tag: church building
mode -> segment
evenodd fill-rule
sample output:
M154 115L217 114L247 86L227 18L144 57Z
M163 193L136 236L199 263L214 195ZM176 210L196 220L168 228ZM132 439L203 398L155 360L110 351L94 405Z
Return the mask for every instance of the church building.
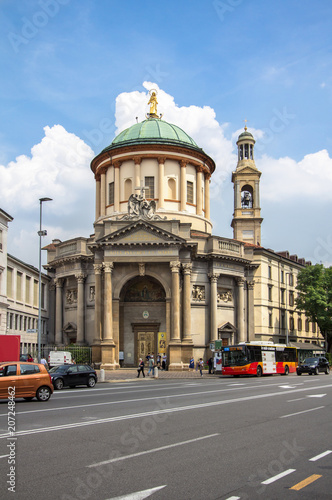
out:
M210 343L220 338L224 345L251 340L282 342L312 342L318 345L321 340L320 333L295 308L296 275L307 263L302 259L261 247L260 176L254 158L255 137L245 128L237 140L238 162L232 176L234 187L233 239L213 235L210 214L210 187L216 167L214 160L204 152L188 134L177 126L164 121L157 113L156 93L150 92L150 112L143 122L135 124L122 132L90 162L96 189L94 233L90 238L81 237L66 241L55 240L47 246L48 258L46 268L53 284L50 288L50 327L56 345L78 344L92 346L93 362L100 362L103 369L115 369L120 366L133 367L150 352L166 354L169 369L187 369L190 357L207 359L211 354Z

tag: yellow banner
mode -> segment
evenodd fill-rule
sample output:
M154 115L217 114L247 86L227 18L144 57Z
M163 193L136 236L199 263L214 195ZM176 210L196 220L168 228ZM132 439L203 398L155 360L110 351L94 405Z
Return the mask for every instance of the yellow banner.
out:
M165 354L166 353L167 345L167 341L166 343L167 337L166 332L158 332L158 344L157 353L161 354Z

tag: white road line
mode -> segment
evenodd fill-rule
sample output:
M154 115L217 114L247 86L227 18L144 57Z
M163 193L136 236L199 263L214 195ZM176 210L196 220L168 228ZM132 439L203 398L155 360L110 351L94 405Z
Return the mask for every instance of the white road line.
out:
M304 397L302 398L298 398L290 400L287 400L287 402L293 402L307 399Z
M237 496L233 496L231 497L230 497L227 499L225 500L238 500L241 498Z
M317 410L324 408L325 408L325 406L321 406L321 407L312 408L312 409L305 410L298 412L286 415L281 416L278 418L285 418L298 415L300 414L309 412Z
M155 492L166 487L166 485L162 485L162 486L157 487L146 490L135 492L130 494L117 497L108 500L143 500L148 497L152 495Z
M278 480L283 477L292 473L296 471L296 469L289 469L285 471L262 482L261 484L266 484L264 485L270 484Z
M88 468L98 467L104 465L121 461L137 457L144 455L153 453L172 448L180 446L197 442L202 440L211 438L220 435L218 432L214 434L208 435L181 442L163 446L156 448L120 457L118 457L96 463L86 466Z
M316 461L332 453L332 450L328 450L324 452L308 460L311 461Z
M5 458L9 456L10 455L2 455L1 457L0 455L0 459L3 458Z

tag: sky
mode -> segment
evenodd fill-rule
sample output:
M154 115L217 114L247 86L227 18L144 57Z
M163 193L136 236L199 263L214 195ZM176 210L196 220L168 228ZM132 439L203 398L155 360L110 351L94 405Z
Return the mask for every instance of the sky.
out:
M232 238L233 188L231 177L237 162L236 141L245 124L256 139L255 150L256 167L262 172L260 187L262 223L262 246L278 251L286 250L309 261L332 265L331 195L332 191L332 2L328 0L280 0L274 3L263 0L171 0L161 3L149 1L73 0L0 0L0 207L15 219L9 224L8 253L30 264L38 266L39 198L48 197L53 200L43 203L43 228L49 233L42 239L45 246L54 239L67 240L79 236L88 237L94 232L95 198L95 182L90 167L90 161L124 129L145 118L148 111L148 90L158 89L158 109L164 120L182 127L217 164L211 180L211 215L214 235Z

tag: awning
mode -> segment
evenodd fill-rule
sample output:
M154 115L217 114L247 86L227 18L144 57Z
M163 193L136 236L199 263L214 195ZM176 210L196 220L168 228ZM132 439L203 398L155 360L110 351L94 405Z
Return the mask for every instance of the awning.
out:
M296 347L297 349L304 350L317 351L321 352L325 352L325 349L317 345L310 343L294 342L290 342L290 346L292 347Z

